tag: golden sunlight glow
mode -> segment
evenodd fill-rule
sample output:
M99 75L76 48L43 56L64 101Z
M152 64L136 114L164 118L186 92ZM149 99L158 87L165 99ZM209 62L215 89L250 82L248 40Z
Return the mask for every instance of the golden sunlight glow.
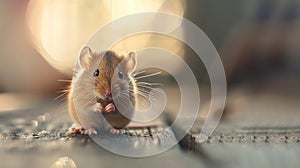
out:
M0 113L6 112L19 110L23 110L33 106L40 98L41 97L32 94L12 93L1 93L0 96L0 102L1 100L0 109Z
M94 32L102 26L117 18L131 14L142 12L165 12L183 16L184 12L184 0L172 0L172 2L167 2L167 0L100 0L86 0L88 1L80 0L31 0L28 6L27 15L27 21L32 37L33 44L45 59L54 67L64 73L71 75L72 73L71 69L76 61L77 55L81 47ZM149 35L142 37L144 39L142 40L135 39L136 42L123 40L115 49L128 51L129 50L135 50L155 44L160 43L168 49L176 53L179 51L182 55L182 44L174 41L170 41L170 37L165 39L163 37L155 38ZM177 26L181 26L179 22Z

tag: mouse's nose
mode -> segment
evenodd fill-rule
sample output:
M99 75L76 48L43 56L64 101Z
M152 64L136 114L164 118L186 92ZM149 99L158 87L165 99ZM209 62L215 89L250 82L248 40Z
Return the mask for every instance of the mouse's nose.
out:
M105 90L105 93L106 97L111 97L112 96L111 91L112 90L109 89Z

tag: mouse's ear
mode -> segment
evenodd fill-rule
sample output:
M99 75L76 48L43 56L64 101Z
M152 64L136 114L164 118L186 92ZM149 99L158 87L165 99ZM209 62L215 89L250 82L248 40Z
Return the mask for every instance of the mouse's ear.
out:
M133 51L130 52L130 53L125 56L124 56L123 60L126 65L127 72L130 73L131 73L135 70L137 61L136 58L136 53Z
M79 58L79 63L80 67L86 70L88 70L90 66L92 59L92 53L91 49L87 46L86 46L84 47L83 47L80 53Z

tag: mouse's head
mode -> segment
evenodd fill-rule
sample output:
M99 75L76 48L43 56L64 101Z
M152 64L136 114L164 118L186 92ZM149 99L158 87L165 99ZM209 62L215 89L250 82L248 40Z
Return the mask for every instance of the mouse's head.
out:
M121 95L124 90L128 91L128 89L133 91L132 86L134 82L133 78L131 77L131 73L135 70L136 64L136 56L135 52L131 52L127 54L117 54L113 51L109 51L103 52L99 54L93 53L89 47L84 47L81 52L80 57L80 66L84 69L85 73L94 79L95 89L95 94L97 101L105 106L112 101L112 96L117 97Z

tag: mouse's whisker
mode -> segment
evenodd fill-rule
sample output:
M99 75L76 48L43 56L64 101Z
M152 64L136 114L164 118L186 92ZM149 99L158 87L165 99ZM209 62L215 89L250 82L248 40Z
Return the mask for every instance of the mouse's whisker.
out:
M147 95L151 92L145 90L139 89L135 89L137 90L131 89L129 87L129 90L128 88L129 92L133 93L137 92L138 93L143 93Z
M147 98L149 98L149 95L139 92L136 92L137 97L138 96L141 96ZM133 92L132 94L134 94Z
M139 92L143 93L147 95L149 95L150 92L146 90L140 89L138 89L137 91L139 94Z
M71 83L73 81L71 80L59 79L56 81L60 82Z
M138 68L136 68L134 72L137 72L144 71L144 69L148 68L146 66L142 66Z
M121 97L116 101L121 104L118 105L124 105L124 103L127 107L128 103L130 103L130 99L127 97Z
M145 107L143 108L148 107L151 105L151 102L148 100L143 99L141 100L140 100L138 104L140 108L141 107Z
M158 101L155 97L147 92L139 90L137 93L138 96L141 96L148 99L148 101L151 97L151 101L152 100ZM132 92L133 94L133 91Z
M118 92L121 94L125 94L128 95L129 92L123 91Z
M142 88L138 88L137 91L140 92L144 93L145 94L150 95L151 90L150 89Z
M151 105L152 104L151 101L148 101L150 100L143 97L139 97L139 101L137 102L137 106L139 109L144 108L149 108Z
M146 71L143 70L132 74L133 78L134 77L137 75L145 73Z
M68 89L63 89L65 90L56 91L56 93L67 93L71 91Z
M127 101L123 103L128 103L128 99L133 98L135 98L139 100L137 105L139 106L137 107L149 107L150 103L151 105L150 97L152 101L153 100L157 100L156 99L152 97L147 94L134 92L133 90L129 90L129 93L130 97L128 97L128 93L126 93L125 92L126 96L125 100L122 100L124 101L126 100ZM121 93L124 94L124 91Z
M63 93L54 98L53 100L57 100L67 94L69 92L63 92Z
M65 95L70 92L70 89L63 89L65 90L55 91L58 93L63 93L59 95L52 100L57 100Z
M136 95L139 100L142 99L149 101L149 97L147 96L145 96L141 94L138 94Z
M120 93L120 97L123 97L128 99L129 98L133 96L132 94L128 93Z
M116 99L121 98L128 98L130 95L123 91L124 92L121 91L119 92L117 97L115 97Z
M149 77L155 76L161 74L161 71L154 73L141 76L135 77L133 78L136 80Z
M158 92L162 92L156 88L151 87L146 85L137 85L138 89L145 88L146 89L153 90Z
M161 83L153 83L147 82L143 82L139 81L141 82L136 82L137 85L142 84L152 86L163 86L163 84Z
M141 92L140 90L129 90L129 93L132 94L142 94L146 96L150 95L149 94L145 92Z
M115 98L123 97L127 95L126 93L120 92L119 92L118 96Z

